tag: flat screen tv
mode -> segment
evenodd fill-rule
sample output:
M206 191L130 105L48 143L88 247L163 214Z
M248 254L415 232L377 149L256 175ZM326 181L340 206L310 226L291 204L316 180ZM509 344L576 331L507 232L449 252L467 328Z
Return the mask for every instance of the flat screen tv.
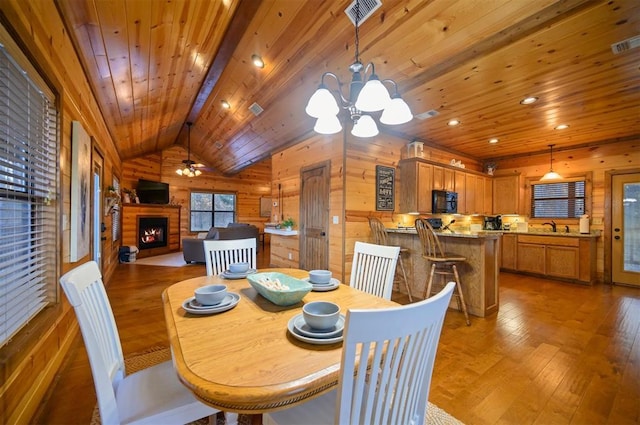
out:
M152 204L169 204L169 185L165 183L142 179L138 179L138 184L136 189L138 197L141 203Z

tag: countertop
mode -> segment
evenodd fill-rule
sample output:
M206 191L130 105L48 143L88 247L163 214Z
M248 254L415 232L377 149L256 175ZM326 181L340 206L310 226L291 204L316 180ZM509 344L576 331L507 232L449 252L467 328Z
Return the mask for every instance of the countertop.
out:
M447 237L460 237L471 238L496 237L503 234L528 235L558 237L592 238L596 238L600 236L600 231L593 231L588 234L583 234L576 232L564 233L566 232L557 232L538 230L534 230L526 232L491 230L482 230L478 232L449 230L444 231L436 231L438 236ZM387 228L386 231L390 233L395 233L418 234L414 227L408 227L404 228Z

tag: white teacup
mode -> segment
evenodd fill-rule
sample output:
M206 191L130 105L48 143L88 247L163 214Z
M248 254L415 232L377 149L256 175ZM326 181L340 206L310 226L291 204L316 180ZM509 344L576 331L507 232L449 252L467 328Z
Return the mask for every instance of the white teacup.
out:
M214 284L197 288L194 292L195 296L197 302L203 305L215 305L220 303L226 297L227 293L227 286L222 284Z
M325 301L315 301L304 304L303 309L303 317L306 323L312 328L320 330L331 328L335 326L340 316L340 308L336 303Z
M315 284L330 284L332 276L332 272L328 270L311 270L309 273L309 279L310 283Z
M229 272L234 273L243 273L248 271L249 269L249 263L247 262L240 262L236 263L233 263L229 264Z

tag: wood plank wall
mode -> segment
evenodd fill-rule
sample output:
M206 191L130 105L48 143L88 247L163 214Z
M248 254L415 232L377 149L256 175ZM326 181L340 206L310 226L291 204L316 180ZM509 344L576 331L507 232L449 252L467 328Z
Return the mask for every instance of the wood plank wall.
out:
M58 94L59 113L61 186L56 202L60 205L60 225L58 230L60 275L90 259L90 255L75 263L71 263L69 254L70 232L71 143L71 122L78 120L92 138L93 147L104 157L103 180L105 188L110 184L113 174L120 174L121 161L110 134L107 129L89 83L85 78L81 63L75 54L75 49L59 16L54 0L31 2L20 0L3 0L0 4L0 23L19 39L17 44ZM53 379L78 329L75 315L59 287L57 297L60 303L35 319L7 345L0 350L0 423L28 423ZM104 275L106 279L112 274L118 248L113 246L109 236L103 243Z
M215 171L204 171L202 175L192 178L183 177L176 174L175 170L180 166L182 160L187 158L187 151L180 146L175 146L159 153L123 162L123 186L131 189L136 187L139 178L169 183L170 197L173 204L181 206L180 233L180 238L195 237L197 233L191 232L189 224L190 216L189 200L191 191L216 191L236 193L237 197L237 211L236 222L252 223L262 230L269 217L260 217L260 197L271 197L271 160L267 159L248 168L233 176L224 176ZM197 162L201 160L192 154L192 160Z

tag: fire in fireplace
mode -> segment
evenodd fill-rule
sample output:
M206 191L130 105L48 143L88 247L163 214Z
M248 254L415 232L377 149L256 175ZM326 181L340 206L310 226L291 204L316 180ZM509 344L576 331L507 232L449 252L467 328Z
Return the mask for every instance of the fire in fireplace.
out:
M140 250L167 246L168 230L168 217L138 217L138 234L139 248Z

